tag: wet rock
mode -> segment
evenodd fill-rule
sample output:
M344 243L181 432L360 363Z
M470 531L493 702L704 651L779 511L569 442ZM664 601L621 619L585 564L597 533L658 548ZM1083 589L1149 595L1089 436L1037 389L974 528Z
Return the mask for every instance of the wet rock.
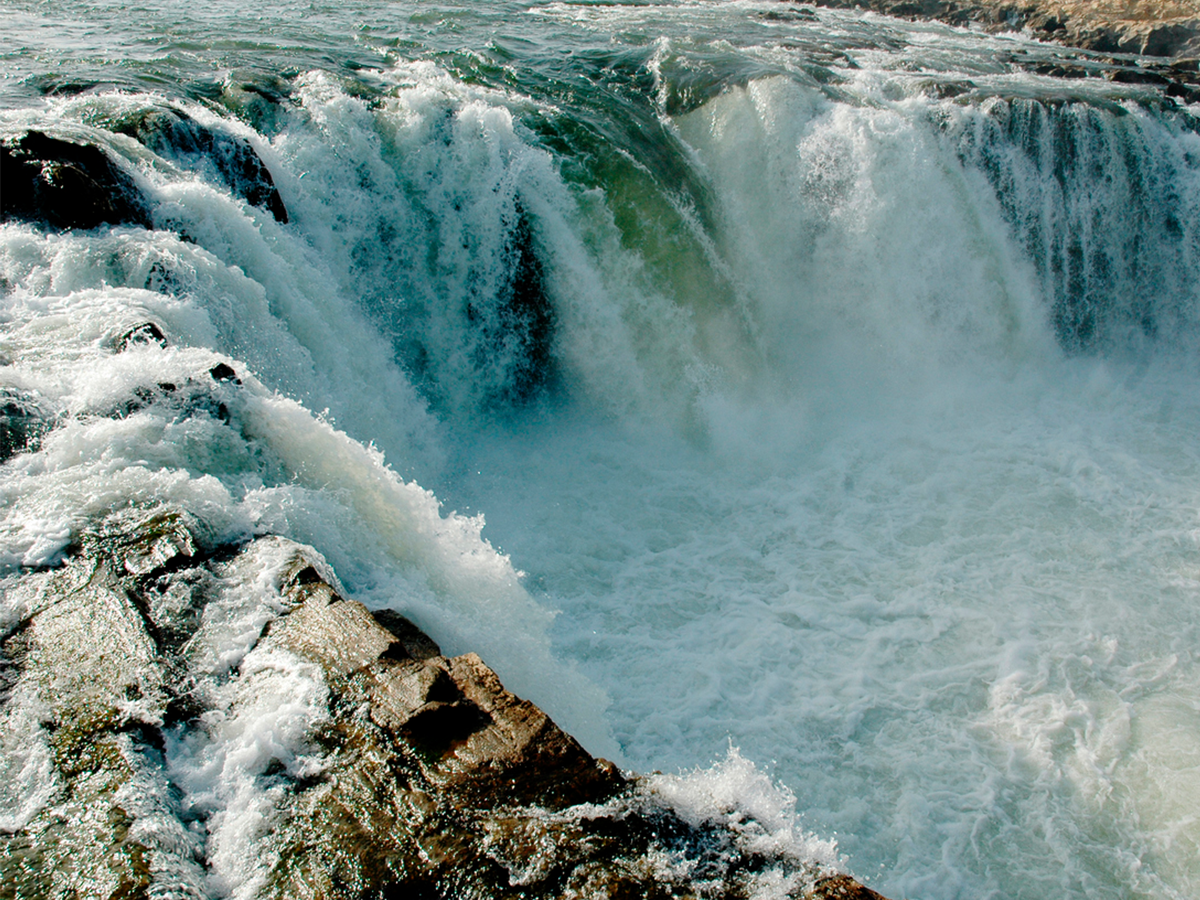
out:
M113 405L87 411L89 415L97 414L120 419L154 407L172 419L180 420L200 416L208 416L237 427L243 382L232 367L225 363L219 363L207 370L203 370L178 382L152 382L133 386ZM162 332L152 323L145 323L110 340L110 345L119 353L131 347L153 343L166 346L165 335L160 342L154 338ZM48 430L52 423L48 420L38 435Z
M218 128L203 125L183 112L172 108L154 108L128 117L115 124L113 130L131 136L156 153L190 169L215 177L235 195L252 205L268 211L281 223L289 221L287 211L269 170L248 141Z
M229 73L211 99L223 105L253 127L260 133L269 135L277 133L286 119L288 102L294 89L291 81L283 76L250 69L240 69Z
M77 560L61 570L27 576L17 590L25 592L28 615L2 640L2 654L18 675L0 721L0 740L9 756L24 750L26 766L11 768L6 800L25 800L22 828L0 833L0 881L13 887L13 897L88 897L144 894L151 881L145 862L149 847L129 837L131 818L124 805L125 793L134 782L139 726L151 725L163 702L161 669L155 665L156 647L143 625L142 617L106 560ZM41 753L49 770L32 784L27 784L29 757ZM27 794L48 793L53 801L31 809ZM32 705L37 715L25 712Z
M551 353L556 325L554 310L546 289L543 269L537 253L529 218L519 203L515 210L515 221L511 230L508 250L510 278L501 296L501 323L508 340L520 342L522 350L517 357L519 361L512 382L517 398L527 399L548 383L553 375Z
M28 392L10 389L0 389L0 462L4 462L18 453L36 448L39 439L53 427L53 415L34 395Z
M231 382L235 384L241 384L241 381L237 378L236 371L226 363L221 363L211 369L209 373L211 378L215 381L220 382Z
M134 346L145 346L153 343L166 349L169 343L160 326L156 322L148 321L133 326L123 331L113 339L112 344L118 352L122 352Z
M0 739L9 772L23 772L0 790L14 825L0 834L0 880L19 897L210 896L210 877L243 878L242 896L330 898L401 896L446 900L684 898L747 898L774 884L772 896L879 900L859 883L773 848L751 816L699 821L682 816L640 779L590 755L538 708L506 691L496 674L473 653L448 658L410 621L394 610L374 613L339 595L333 573L314 551L278 537L261 537L239 547L215 545L199 521L175 509L121 510L79 538L61 568L27 573L4 583L5 630L0 637L7 692L0 714ZM303 736L304 766L289 757L286 736L267 733L271 715L288 697L258 698L255 687L272 672L289 672L320 701ZM234 764L249 767L235 800L253 810L262 827L238 826L256 844L238 872L216 859L239 808L214 801ZM218 788L180 774L190 754L207 761ZM259 732L280 758L261 761L237 736ZM232 733L237 755L213 769Z
M805 894L805 900L809 898L825 898L825 900L885 900L880 894L860 884L850 877L843 875L837 875L832 877L818 880L811 892Z
M56 229L91 229L105 224L150 226L147 205L132 178L103 150L95 146L74 143L49 136L39 131L30 131L18 139L0 142L0 177L3 183L3 202L0 206L0 221L17 220L44 224Z
M1165 57L1194 56L1200 45L1200 12L1186 0L1048 0L814 0L815 5L864 8L899 17L935 19L957 25L973 24L997 31L1026 29L1036 37L1103 53L1119 52Z
M1160 89L1165 96L1181 103L1193 103L1200 94L1200 76L1193 63L1200 50L1200 9L1185 0L971 0L809 0L814 6L865 9L901 18L941 21L951 25L976 27L993 32L1023 30L1033 38L1090 51L1096 54L1051 62L1015 55L1009 62L1040 74L1062 77L1097 77ZM1126 54L1140 56L1104 56L1098 54Z
M441 655L441 651L436 643L407 619L392 610L377 610L372 613L377 622L394 636L399 646L394 649L390 648L387 653L404 654L393 658L409 658L421 660L433 658Z

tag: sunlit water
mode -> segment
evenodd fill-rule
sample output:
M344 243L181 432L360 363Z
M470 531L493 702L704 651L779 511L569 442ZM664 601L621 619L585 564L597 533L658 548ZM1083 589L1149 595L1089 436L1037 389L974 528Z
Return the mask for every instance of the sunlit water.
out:
M24 223L0 226L5 387L36 396L63 424L3 469L0 550L7 567L53 564L80 527L115 508L167 502L192 510L220 540L275 531L317 546L358 600L403 609L453 653L474 649L594 750L639 770L706 767L736 746L725 784L763 788L742 758L794 796L804 829L837 842L848 869L888 896L922 898L1190 898L1200 892L1200 685L1198 624L1200 144L1191 119L1128 86L1025 75L1007 61L1061 52L1020 41L773 3L309 6L83 6L6 3L0 10L0 129L98 141L127 161L154 204L155 226L48 235ZM110 130L125 114L166 102L251 141L272 170L291 219L286 226L232 196L203 169L157 156ZM232 423L157 403L120 419L110 416L139 387L200 382L228 359L245 384L223 396ZM549 305L548 353L509 336L514 285L525 279ZM172 345L113 353L112 335L152 318ZM175 778L199 791L182 757Z

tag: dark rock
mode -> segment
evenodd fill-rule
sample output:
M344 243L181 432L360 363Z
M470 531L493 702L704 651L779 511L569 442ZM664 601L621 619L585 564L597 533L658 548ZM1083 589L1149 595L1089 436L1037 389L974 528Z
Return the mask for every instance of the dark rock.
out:
M756 18L771 22L793 22L802 21L806 22L815 21L817 17L811 8L804 7L786 7L779 10L772 10L756 13Z
M53 416L33 395L27 392L0 389L0 463L19 453L31 449L35 449L40 438L52 428Z
M1176 98L1181 102L1187 104L1192 104L1200 102L1200 89L1185 84L1173 83L1166 88L1166 94L1170 97Z
M4 745L44 744L53 770L48 795L0 838L0 878L20 897L203 895L209 842L202 835L236 812L191 803L163 774L174 771L165 756L258 709L251 688L264 660L296 660L322 687L325 710L311 722L306 740L321 764L311 771L298 771L278 759L260 766L255 777L275 807L259 845L264 862L253 895L264 898L424 897L433 900L529 900L536 898L751 898L764 872L792 878L794 899L880 900L853 880L774 851L754 849L754 821L687 821L636 778L592 757L535 706L505 691L495 673L473 654L448 658L406 618L341 598L325 562L311 550L277 537L262 537L240 548L214 546L197 520L173 510L123 510L80 537L62 568L28 573L8 588L22 614L0 638L9 704L34 703L38 722L10 714L0 720ZM222 629L242 643L243 668L217 664L206 646L228 655L230 637L211 642ZM243 698L211 707L215 696Z
M156 322L145 322L134 326L122 332L112 343L120 353L132 346L147 345L154 343L166 349L169 343L162 330Z
M0 221L17 220L44 224L57 229L91 229L104 224L151 226L147 206L132 178L102 149L51 137L39 131L30 131L21 138L0 143L0 179L3 183L3 197Z
M131 136L156 153L188 168L213 175L233 193L252 205L266 210L282 223L289 221L287 211L268 168L249 143L244 139L214 127L205 126L181 111L171 108L154 108L128 117L115 124L113 130Z
M1090 73L1084 68L1058 62L1056 63L1035 63L1029 68L1037 74L1053 77L1070 79L1087 77Z
M949 99L967 94L975 90L976 86L968 81L952 81L932 80L923 87L923 92L938 99Z
M517 203L509 248L511 278L502 297L502 320L506 333L521 343L524 352L520 355L521 363L514 374L514 388L519 397L526 398L545 385L552 376L552 348L556 323L554 309L546 290L543 271L534 240L529 218L522 206Z
M377 622L396 638L398 646L386 652L392 654L403 654L403 656L395 655L389 658L409 658L421 660L433 658L441 655L441 651L437 644L407 618L392 610L377 610L372 613Z
M213 380L220 382L226 381L230 381L236 384L241 384L241 381L237 377L236 371L226 363L221 363L211 369L209 373Z
M89 413L116 418L124 418L157 405L173 418L180 419L207 415L233 425L238 406L239 388L242 384L234 369L222 362L209 370L207 379L199 372L196 377L189 377L178 383L158 382L134 386L124 398L110 408L93 410ZM127 349L130 344L118 345L118 349Z
M50 73L45 73L30 77L27 83L39 93L44 96L59 97L70 97L88 93L110 92L121 88L113 82L105 82L89 80L77 80Z

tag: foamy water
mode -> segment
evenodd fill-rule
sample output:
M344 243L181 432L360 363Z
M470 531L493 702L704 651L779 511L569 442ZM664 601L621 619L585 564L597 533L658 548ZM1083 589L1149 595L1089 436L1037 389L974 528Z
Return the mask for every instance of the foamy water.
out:
M685 814L757 822L746 838L846 868L890 897L1188 897L1200 891L1200 671L1197 667L1197 265L1200 261L1199 139L1191 123L1119 84L1061 83L1012 71L997 59L1022 42L826 12L780 18L777 3L640 7L561 5L450 11L354 7L330 15L317 50L284 40L290 12L265 10L292 95L267 118L244 106L245 49L210 37L248 26L216 9L191 57L148 52L170 6L119 38L120 12L104 12L107 31L62 46L84 79L117 67L135 90L30 100L39 74L7 77L0 128L99 142L124 161L152 202L155 226L48 235L25 223L0 225L4 388L35 397L58 423L39 448L5 463L0 489L0 554L6 567L53 565L84 525L123 507L170 504L197 516L215 542L277 532L317 547L352 597L409 614L451 653L474 650L594 751L660 775L651 790ZM277 802L256 777L274 751L301 768L324 686L294 660L245 654L269 607L255 589L212 608L208 638L216 715L202 731L173 738L162 773L144 772L145 822L182 860L202 838L216 862L205 876L180 865L178 880L212 896L250 896L271 853L264 841ZM269 166L289 211L288 225L236 198L210 176L108 131L121 116L167 101L206 125L249 140ZM19 823L53 795L33 718L14 699L0 734L17 787L2 799L0 823ZM517 270L552 311L546 373L531 381L527 344L509 337ZM207 821L205 835L176 834L154 810L169 781ZM20 65L48 70L53 43L33 10L6 13L30 46ZM153 320L170 342L115 352L115 338ZM957 100L938 100L929 83L971 83ZM208 376L218 362L235 368L240 386ZM313 56L344 52L344 70Z

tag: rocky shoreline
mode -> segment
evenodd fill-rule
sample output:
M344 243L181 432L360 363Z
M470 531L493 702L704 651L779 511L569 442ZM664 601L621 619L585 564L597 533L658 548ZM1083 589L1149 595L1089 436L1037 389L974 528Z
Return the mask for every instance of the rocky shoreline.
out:
M988 31L1025 31L1033 37L1101 53L1120 53L1186 59L1200 57L1200 13L1195 4L1179 0L1100 0L1096 2L1080 0L812 0L815 6L866 9L896 17L939 20L956 26L976 26Z
M60 567L11 575L6 581L0 681L3 686L0 739L9 759L10 800L0 838L0 896L7 898L207 897L318 898L406 897L453 900L520 898L753 898L768 886L776 897L880 900L880 896L827 866L799 857L766 823L733 808L683 811L664 800L652 781L592 757L538 708L506 691L495 674L473 653L447 659L430 638L396 611L375 611L339 596L336 577L316 551L280 537L262 536L239 546L209 546L201 523L178 511L163 508L117 512L79 538Z
M978 28L992 33L1021 31L1034 38L1090 53L1090 58L1065 58L1048 65L1044 60L1026 61L1015 55L1009 62L1043 74L1059 77L1101 77L1114 81L1156 86L1170 96L1191 104L1200 100L1200 8L1186 0L1099 0L1093 3L1082 0L805 0L813 5L830 8L867 10L899 18L940 21L953 26Z

